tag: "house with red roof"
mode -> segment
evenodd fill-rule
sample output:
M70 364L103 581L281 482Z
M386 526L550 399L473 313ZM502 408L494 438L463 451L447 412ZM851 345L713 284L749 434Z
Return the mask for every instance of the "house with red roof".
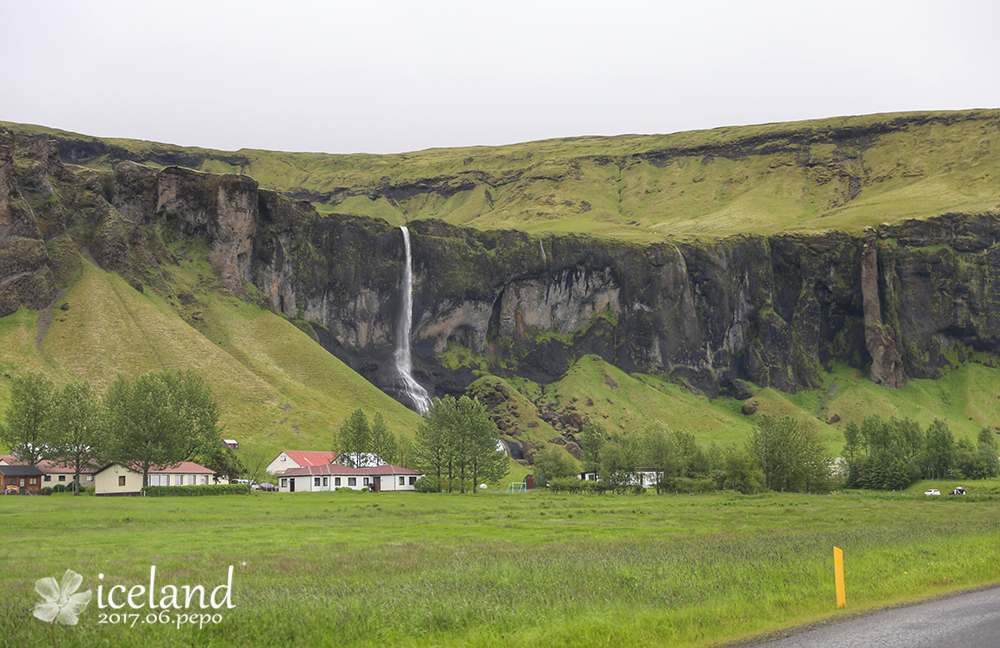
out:
M327 492L342 488L350 488L356 490L395 491L413 491L418 480L424 476L422 473L406 468L389 464L384 464L372 467L357 468L333 463L319 466L306 466L289 469L281 474L279 480L279 492Z
M287 470L310 466L320 466L330 464L338 457L339 453L333 452L311 451L283 451L266 467L266 472L270 474L282 474Z
M141 493L143 478L142 472L117 463L115 463L98 470L95 474L94 486L96 495L113 496L135 496ZM149 469L149 486L192 486L213 484L214 471L193 462L183 462L173 465L156 467Z

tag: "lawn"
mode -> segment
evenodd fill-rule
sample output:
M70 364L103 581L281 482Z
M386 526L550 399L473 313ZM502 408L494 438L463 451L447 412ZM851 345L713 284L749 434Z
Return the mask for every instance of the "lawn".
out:
M836 616L832 575L832 546L844 549L849 613L1000 581L1000 508L994 491L998 485L966 483L971 496L929 498L915 492L897 494L642 496L607 496L481 493L474 496L404 493L264 494L211 498L113 499L68 496L0 498L0 582L6 593L0 608L0 635L8 645L113 646L179 645L208 646L526 646L715 645L768 631ZM143 595L136 598L139 610L98 608L96 594L101 585L105 606L110 587L146 585L156 565L156 587L203 585L208 592L227 582L228 567L233 565L232 608L209 609L219 622L175 628L177 615L203 613L197 606L169 611L169 623L143 623L151 611ZM76 626L51 628L31 616L36 579L60 575L70 567L96 595ZM121 613L139 614L137 624L122 620Z

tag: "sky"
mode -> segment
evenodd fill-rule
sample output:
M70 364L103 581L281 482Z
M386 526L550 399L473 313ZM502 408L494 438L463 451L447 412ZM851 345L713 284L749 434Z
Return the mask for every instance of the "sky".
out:
M122 137L225 150L245 148L336 153L396 153L430 148L504 144L571 136L661 133L870 113L1000 107L1000 4L994 0L907 1L841 0L562 1L390 0L341 1L175 0L164 2L104 0L0 0L0 120L41 125L102 137Z

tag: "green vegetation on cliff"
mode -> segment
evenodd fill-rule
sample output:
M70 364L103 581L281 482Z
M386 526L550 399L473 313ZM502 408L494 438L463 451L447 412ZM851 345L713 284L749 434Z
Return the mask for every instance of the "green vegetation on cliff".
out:
M859 232L864 226L953 212L978 213L1000 211L1000 128L1000 110L886 114L728 128L660 135L568 138L504 146L430 150L396 155L337 155L246 150L223 152L131 140L101 139L36 126L4 124L17 133L49 135L63 142L63 159L104 169L125 158L153 166L180 165L215 173L247 173L267 188L314 202L321 211L369 215L397 224L416 219L435 218L480 229L511 228L532 232L581 233L647 241L681 234L695 236L840 229Z

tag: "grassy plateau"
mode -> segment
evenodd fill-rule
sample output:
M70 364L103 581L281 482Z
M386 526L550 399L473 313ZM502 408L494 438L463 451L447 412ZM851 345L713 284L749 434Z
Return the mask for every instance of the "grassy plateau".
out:
M64 495L0 498L2 585L0 632L6 645L111 646L183 645L200 646L712 646L790 627L1000 581L1000 482L967 483L969 497L924 497L922 483L905 493L809 495L608 496L482 493L472 496L402 493L264 494L210 498L110 499ZM202 627L176 623L179 614L203 613L197 606L169 610L170 623L148 622L148 596L135 598L140 609L106 607L110 587L148 585L152 565L156 565L156 588L202 584L208 592L225 583L229 566L234 567L230 608L206 611L222 617ZM68 568L80 573L94 598L76 626L52 627L32 617L36 579L60 576ZM836 610L831 550L836 544L845 554L848 607ZM103 586L105 609L97 605L97 586Z

